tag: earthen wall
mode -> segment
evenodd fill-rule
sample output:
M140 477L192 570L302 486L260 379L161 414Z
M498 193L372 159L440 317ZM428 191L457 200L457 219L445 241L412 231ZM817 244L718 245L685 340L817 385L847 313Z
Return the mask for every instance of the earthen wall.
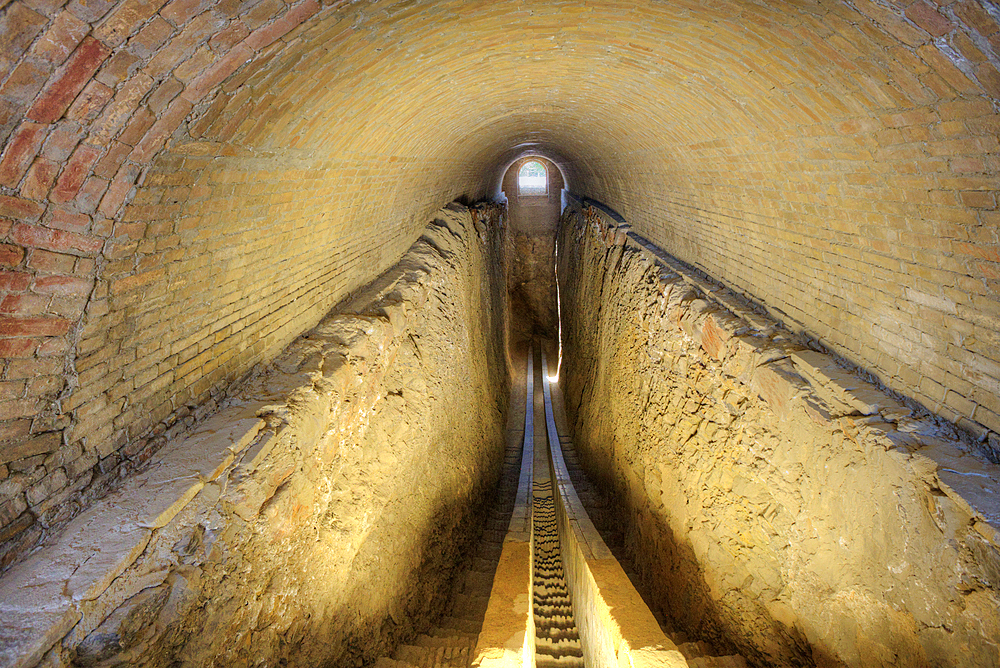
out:
M593 208L565 216L560 237L560 273L564 310L564 386L576 447L585 468L617 508L630 555L652 593L651 602L686 633L738 651L757 666L878 666L915 665L999 666L1000 512L993 491L1000 480L1000 467L989 463L952 427L897 401L758 313L728 290L707 280Z
M503 455L509 381L505 340L504 211L497 207L474 210L455 205L441 211L399 263L297 340L213 416L161 447L156 462L72 521L58 539L11 568L0 580L0 664L7 666L144 666L361 665L413 636L443 610L450 576L481 523L481 508L498 477Z

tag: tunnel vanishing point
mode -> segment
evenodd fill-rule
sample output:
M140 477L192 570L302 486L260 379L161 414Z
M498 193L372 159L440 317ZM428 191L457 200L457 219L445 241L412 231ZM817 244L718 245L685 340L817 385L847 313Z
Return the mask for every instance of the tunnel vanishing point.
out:
M1000 667L1000 5L990 0L591 0L0 0L0 667L185 667L702 666Z

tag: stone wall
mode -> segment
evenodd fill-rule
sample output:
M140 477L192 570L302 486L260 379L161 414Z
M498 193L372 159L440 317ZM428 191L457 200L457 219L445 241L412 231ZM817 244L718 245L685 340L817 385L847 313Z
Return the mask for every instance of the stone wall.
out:
M161 448L153 465L70 523L65 533L0 577L0 665L162 666L361 665L419 630L446 603L448 578L479 523L484 496L496 481L502 461L509 378L506 351L506 278L502 254L505 214L499 206L472 210L456 205L443 209L397 265L293 343L215 415Z
M629 553L659 606L681 631L737 650L758 666L1000 666L1000 505L996 498L1000 468L985 461L952 427L892 398L817 350L810 349L724 288L707 281L593 208L566 214L560 236L560 275L563 301L566 401L581 462L620 512Z

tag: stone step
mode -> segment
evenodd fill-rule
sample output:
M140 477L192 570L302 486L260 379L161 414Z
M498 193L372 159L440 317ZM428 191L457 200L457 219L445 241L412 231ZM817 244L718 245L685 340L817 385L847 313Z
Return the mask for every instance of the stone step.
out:
M715 654L714 649L707 643L699 641L690 641L678 645L679 651L683 654L686 659L690 659L708 656Z
M451 616L461 618L477 621L481 622L485 614L489 599L488 591L486 595L472 595L459 593L454 596L451 609Z
M507 534L506 528L499 530L484 529L481 540L485 542L498 543L502 543Z
M398 660L406 662L422 668L437 668L452 667L454 658L465 658L467 662L468 649L459 650L449 647L423 647L411 645L401 645L397 650L394 656Z
M461 584L460 593L471 595L489 595L492 589L494 574L480 571L470 570L465 573L461 579Z
M400 661L386 657L380 657L373 666L373 668L418 668L420 667L403 661Z
M478 639L479 632L467 632L449 628L435 627L428 631L425 635L429 637L446 638L460 638L464 641L469 641L474 645Z
M552 617L572 617L573 614L572 607L567 605L553 606L543 606L535 604L535 612L536 624L541 618Z
M568 627L549 626L544 628L535 627L536 640L540 638L552 641L579 641L578 633L575 625Z
M575 619L569 616L550 616L546 617L535 617L535 629L541 634L539 630L543 630L547 631L551 629L566 630L570 630L575 629Z
M411 644L421 647L435 647L474 648L479 636L475 634L456 634L452 631L445 635L429 635L423 634L417 637Z
M470 569L482 573L488 573L492 576L496 568L496 560L485 558L486 557L474 556Z
M498 543L486 542L480 542L477 546L475 554L475 558L480 558L488 560L494 563L499 560L500 555L502 551L502 542Z
M557 656L578 656L582 658L583 654L579 639L575 637L573 638L558 639L542 638L536 636L535 643L535 647L536 655Z

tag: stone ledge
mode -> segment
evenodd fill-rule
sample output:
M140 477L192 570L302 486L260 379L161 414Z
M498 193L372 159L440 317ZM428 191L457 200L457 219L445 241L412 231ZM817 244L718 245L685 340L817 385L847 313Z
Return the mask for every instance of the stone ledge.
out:
M237 405L223 410L198 427L193 434L160 451L161 459L146 471L126 482L122 489L73 519L56 541L33 554L0 578L0 615L4 620L0 630L0 665L19 668L35 665L49 649L78 623L95 629L100 620L93 620L85 603L101 598L117 578L139 558L155 531L164 527L201 491L206 483L218 478L239 452L248 445L264 423L259 418L247 416L247 406Z

